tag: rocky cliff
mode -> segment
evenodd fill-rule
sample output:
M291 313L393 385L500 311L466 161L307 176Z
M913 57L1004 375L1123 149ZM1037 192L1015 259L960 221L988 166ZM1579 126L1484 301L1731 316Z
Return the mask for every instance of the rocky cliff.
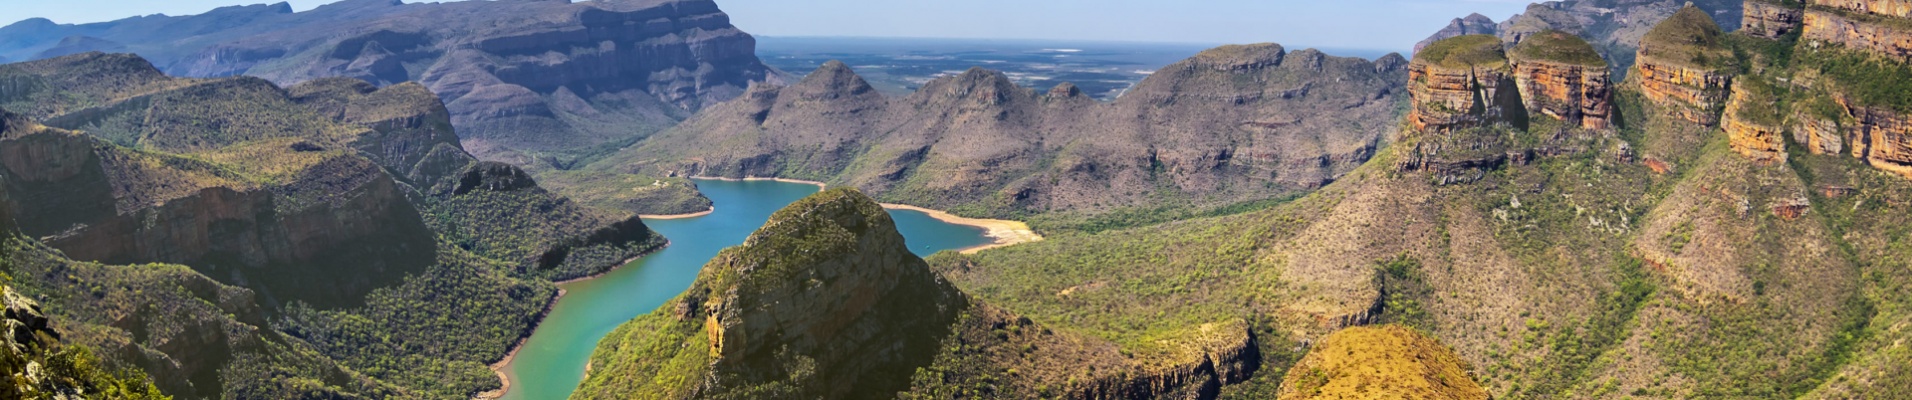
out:
M599 146L623 147L706 106L740 95L750 82L769 79L771 72L754 55L754 39L734 27L713 1L705 0L521 1L406 4L390 0L352 0L295 13L286 5L223 8L197 16L148 16L95 24L59 25L43 20L28 20L0 29L0 54L23 60L38 52L129 51L148 57L172 74L203 77L254 75L285 85L343 75L383 86L419 80L444 100L460 133L481 158L547 167L583 153L602 152ZM124 46L97 46L108 41Z
M1787 158L1784 131L1784 115L1777 109L1779 100L1772 85L1756 78L1745 78L1733 83L1731 98L1723 111L1722 126L1728 137L1730 146L1744 156L1757 161L1783 161Z
M1833 9L1812 8L1805 11L1802 39L1839 44L1849 48L1873 52L1898 60L1912 59L1912 28L1906 28L1907 20L1899 17L1890 17Z
M1720 21L1722 30L1739 27L1742 20L1742 0L1703 0L1695 1L1671 0L1564 0L1533 3L1523 13L1512 16L1491 29L1480 29L1480 33L1497 35L1511 47L1534 34L1551 30L1563 31L1585 39L1612 64L1616 80L1623 80L1631 71L1641 38L1655 25L1674 14L1685 4L1694 4ZM1427 42L1447 38L1449 30L1443 30L1430 37Z
M1884 16L1906 18L1912 18L1912 3L1904 0L1809 0L1814 5L1832 7L1859 12L1870 13Z
M1775 40L1799 31L1803 24L1804 12L1802 8L1764 0L1750 0L1745 2L1742 22L1740 32L1749 36Z
M840 188L813 195L778 212L742 245L726 250L708 264L688 293L653 314L631 321L605 340L593 358L594 371L575 398L619 398L633 395L700 396L755 395L796 398L856 398L886 396L908 389L910 374L933 359L960 312L969 307L966 299L909 251L886 211L871 199L851 189ZM692 365L659 365L659 359L701 360ZM676 334L689 335L686 345L678 346Z
M774 176L825 181L854 186L887 201L995 215L1065 211L1087 214L1175 205L1202 208L1271 198L1331 182L1368 157L1395 127L1384 123L1402 97L1406 62L1396 55L1373 61L1329 56L1313 49L1291 52L1276 44L1218 47L1160 70L1113 103L1100 103L1067 86L1042 91L1018 87L1001 72L978 69L936 79L908 97L894 98L877 93L841 63L831 63L789 87L761 85L737 100L712 109L678 127L589 167L644 175ZM1188 198L1196 201L1167 203L1164 198Z
M1716 126L1719 122L1719 112L1730 95L1731 82L1737 71L1734 56L1726 46L1724 34L1703 10L1689 6L1670 17L1654 28L1642 41L1636 68L1636 78L1646 99L1662 106L1682 119L1707 126Z
M1513 76L1513 70L1499 39L1492 36L1472 35L1438 41L1417 55L1409 67L1409 91L1412 103L1408 117L1409 122L1418 132L1437 133L1522 120L1525 109Z
M1559 119L1570 125L1592 130L1608 129L1614 126L1615 110L1611 72L1605 59L1590 45L1578 36L1562 31L1544 31L1527 37L1509 52L1514 68L1515 81L1519 88L1522 99L1531 115L1543 115Z

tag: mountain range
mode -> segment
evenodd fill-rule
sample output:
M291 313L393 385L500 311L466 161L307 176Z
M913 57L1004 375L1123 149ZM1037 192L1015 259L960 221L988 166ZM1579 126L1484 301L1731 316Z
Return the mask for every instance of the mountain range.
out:
M508 1L426 4L349 0L298 14L279 4L65 27L36 19L0 29L0 56L31 61L0 65L0 269L5 281L0 373L14 378L8 396L142 398L466 398L501 387L490 368L534 328L557 296L556 281L592 276L668 244L635 214L705 209L688 177L778 177L825 181L833 187L782 209L743 243L712 258L686 293L619 327L600 342L576 398L857 398L1316 399L1345 398L1906 398L1912 372L1912 4L1905 0L1720 1L1572 0L1535 5L1506 24L1469 16L1422 44L1413 56L1362 60L1266 44L1217 47L1163 69L1114 101L1094 101L1069 84L1038 91L981 67L939 78L906 97L885 96L840 62L788 82L748 54L749 41L709 1ZM1026 218L1049 239L966 254L913 255L880 201L935 207L966 215Z
M0 29L0 58L32 60L96 51L137 53L171 75L194 77L256 76L286 87L325 77L351 77L382 86L418 81L443 99L465 144L482 160L507 162L526 167L566 169L579 158L625 146L685 118L704 107L741 95L749 83L776 79L775 73L755 58L755 39L729 24L729 18L711 0L613 0L582 2L527 0L483 1L406 4L397 0L347 0L296 13L287 3L226 7L191 16L153 15L92 24L62 25L43 19L27 19Z

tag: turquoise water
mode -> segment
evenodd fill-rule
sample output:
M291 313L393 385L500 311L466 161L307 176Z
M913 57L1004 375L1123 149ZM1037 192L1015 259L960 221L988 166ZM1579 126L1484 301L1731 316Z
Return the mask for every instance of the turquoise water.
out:
M674 241L669 247L595 279L563 285L567 293L537 329L505 371L513 385L504 398L515 400L554 400L567 398L580 382L586 363L599 340L619 325L639 315L649 313L688 288L706 262L724 248L738 245L766 222L772 213L818 190L817 186L769 181L738 182L705 180L697 182L701 190L717 205L714 213L698 218L646 221L648 225ZM943 223L920 212L899 210L891 212L912 251L921 255L991 243L980 228Z

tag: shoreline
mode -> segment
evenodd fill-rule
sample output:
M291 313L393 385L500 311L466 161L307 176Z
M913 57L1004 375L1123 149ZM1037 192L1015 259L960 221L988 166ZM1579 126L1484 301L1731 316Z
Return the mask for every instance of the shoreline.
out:
M547 304L532 328L533 333L555 309L558 304L569 292L561 286L587 281L603 277L645 257L652 255L670 246L673 243L667 240L665 244L653 250L628 259L614 267L602 272L588 276L553 282L555 286L560 286L557 293ZM502 359L487 366L499 377L502 386L498 389L478 393L471 398L478 400L498 400L508 393L512 386L512 381L505 371L528 342L533 334L528 334L519 339Z
M828 189L827 184L822 182L782 178L770 178L754 177L736 178L714 177L689 177L686 179L699 180L710 180L736 182L763 181L770 181L788 183L811 185L816 186L820 189Z
M957 216L946 211L901 204L882 203L883 208L891 210L905 210L921 212L941 222L984 229L985 236L994 239L994 243L957 250L962 254L975 254L982 251L1025 243L1042 241L1046 238L1034 232L1025 222L1018 221L972 218ZM734 178L712 177L688 177L694 180L711 180L737 182L742 181L771 181L800 184L813 185L821 189L828 189L827 184L822 182L782 178L764 178L756 177Z
M717 209L713 206L706 210L701 212L683 214L661 215L644 215L640 214L639 218L643 220L667 220L686 219L707 216L713 214Z
M974 254L986 250L1011 246L1018 244L1043 241L1045 238L1033 231L1026 223L1018 221L971 218L958 216L945 211L907 205L883 203L883 208L891 210L904 210L921 212L941 222L984 229L986 237L994 239L994 243L957 250L962 254Z

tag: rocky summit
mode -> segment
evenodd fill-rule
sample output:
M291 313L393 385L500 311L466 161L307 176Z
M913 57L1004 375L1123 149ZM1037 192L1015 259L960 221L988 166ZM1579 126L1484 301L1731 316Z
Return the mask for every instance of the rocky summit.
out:
M195 77L258 76L285 86L328 77L352 77L380 85L420 81L447 104L454 124L475 154L483 159L549 167L581 154L620 147L673 124L705 106L736 97L752 82L771 79L771 72L754 56L755 39L730 25L729 18L710 0L486 1L407 4L396 0L349 0L295 13L287 3L222 8L194 16L147 16L92 24L61 25L42 19L26 20L0 29L0 54L19 61L96 51L138 53L170 74Z
M1473 368L1439 342L1409 328L1397 326L1351 328L1335 333L1313 346L1308 355L1292 366L1284 380L1280 400L1333 399L1421 399L1484 400L1490 397L1467 372Z

